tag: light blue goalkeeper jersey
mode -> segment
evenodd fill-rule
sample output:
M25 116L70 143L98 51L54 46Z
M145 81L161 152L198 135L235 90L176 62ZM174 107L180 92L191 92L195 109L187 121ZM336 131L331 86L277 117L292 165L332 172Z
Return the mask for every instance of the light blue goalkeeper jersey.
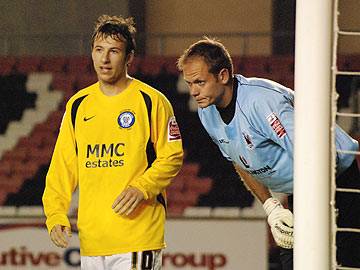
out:
M255 178L273 191L293 194L293 153L294 131L294 91L270 80L255 78L246 78L240 75L234 76L238 81L237 94L234 117L228 125L224 123L215 105L203 109L199 108L198 113L202 124L212 139L219 147L224 157L240 166L247 171ZM345 133L338 125L336 131L336 149L358 151L358 142ZM337 170L339 174L350 166L354 159L354 155L337 153Z

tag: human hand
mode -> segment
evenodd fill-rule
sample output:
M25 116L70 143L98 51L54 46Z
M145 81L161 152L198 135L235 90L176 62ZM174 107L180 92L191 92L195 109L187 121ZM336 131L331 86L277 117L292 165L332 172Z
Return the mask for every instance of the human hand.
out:
M50 233L50 237L53 243L57 246L62 248L66 248L67 247L69 243L68 238L72 237L71 228L57 224L52 229Z
M270 198L265 201L263 206L265 211L268 216L267 222L270 226L273 237L278 246L288 249L292 249L294 240L293 233L293 215L290 210L286 209L281 205L280 201L275 198Z
M144 198L144 196L142 192L138 189L134 187L128 187L117 197L112 206L114 212L121 215L125 214L126 215L130 215Z

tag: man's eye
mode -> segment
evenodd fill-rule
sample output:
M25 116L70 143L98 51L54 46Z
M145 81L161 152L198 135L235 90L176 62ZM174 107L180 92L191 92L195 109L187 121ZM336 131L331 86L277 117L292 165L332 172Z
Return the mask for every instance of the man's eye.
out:
M205 84L205 82L203 81L201 81L199 82L198 83L199 86L204 86Z

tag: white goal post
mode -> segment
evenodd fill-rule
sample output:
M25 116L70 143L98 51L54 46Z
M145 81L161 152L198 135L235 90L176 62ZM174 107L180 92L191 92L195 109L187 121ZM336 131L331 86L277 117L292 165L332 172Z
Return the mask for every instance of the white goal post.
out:
M331 215L330 202L331 155L331 74L332 36L332 1L326 0L301 0L296 3L295 75L295 123L294 146L294 215L295 227L294 270L329 270L331 263Z

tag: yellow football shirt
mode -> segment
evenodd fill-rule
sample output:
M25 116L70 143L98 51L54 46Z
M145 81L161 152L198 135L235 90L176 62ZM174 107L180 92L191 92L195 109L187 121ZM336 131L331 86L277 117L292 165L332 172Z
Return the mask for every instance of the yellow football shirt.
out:
M46 224L49 232L55 224L70 226L67 215L72 193L79 185L78 224L81 255L88 256L98 256L164 248L164 227L166 211L166 200L165 189L182 166L183 152L180 132L171 105L164 95L139 80L134 79L129 86L117 96L107 96L102 93L98 82L78 92L68 101L46 180L46 186L43 196L44 209L47 219ZM112 205L117 196L128 186L136 187L144 193L145 199L130 216L120 216L113 211Z

